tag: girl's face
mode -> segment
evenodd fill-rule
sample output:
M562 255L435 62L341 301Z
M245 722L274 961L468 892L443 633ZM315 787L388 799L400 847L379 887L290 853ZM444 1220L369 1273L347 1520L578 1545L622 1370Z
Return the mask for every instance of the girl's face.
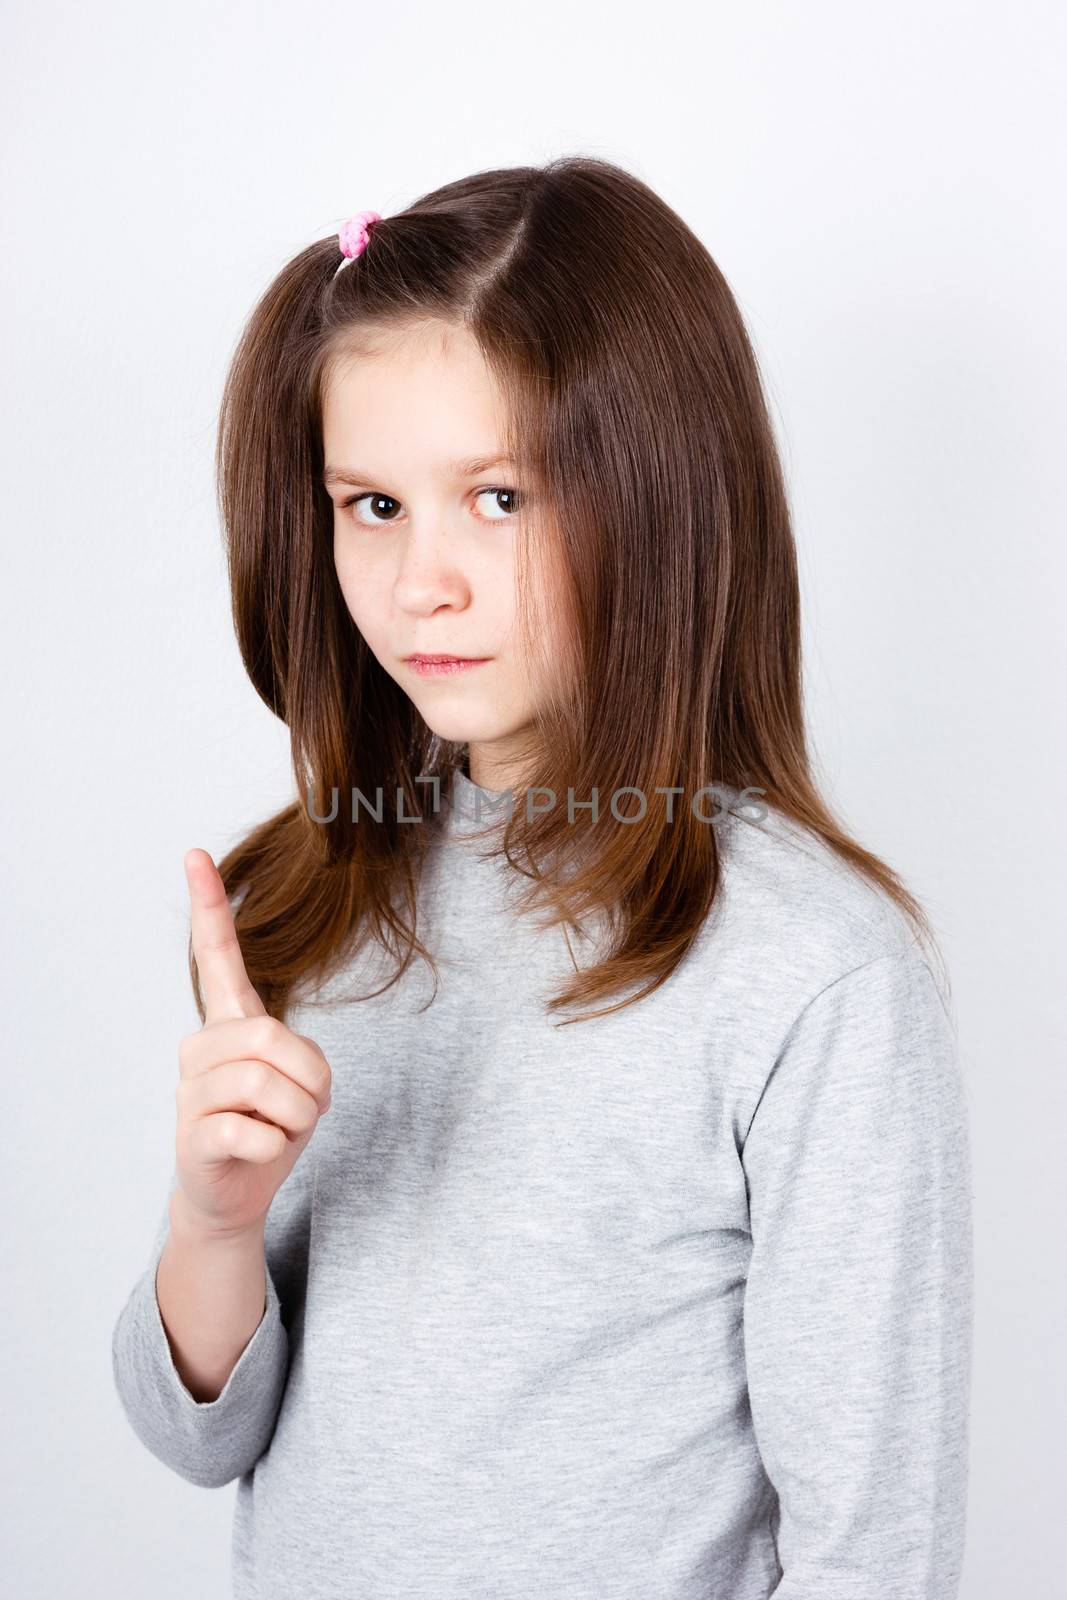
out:
M410 331L376 330L365 337L363 353L335 362L323 398L324 482L334 504L334 563L348 612L380 665L403 688L429 727L443 739L468 743L471 779L492 790L519 786L535 709L552 687L518 634L517 555L524 494L511 465L501 460L500 399L477 344L465 330L435 322ZM560 672L566 657L561 583L541 566L535 549L530 552L532 599L547 672ZM474 658L480 664L443 670L419 669L412 655Z

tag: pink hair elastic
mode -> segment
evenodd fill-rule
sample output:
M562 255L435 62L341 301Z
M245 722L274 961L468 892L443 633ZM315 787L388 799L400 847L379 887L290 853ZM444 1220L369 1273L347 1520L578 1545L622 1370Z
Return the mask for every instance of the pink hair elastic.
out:
M348 260L357 258L366 247L369 240L371 228L375 222L382 220L381 215L373 210L360 210L345 221L338 233L338 243L344 258L340 263L337 272L347 265Z

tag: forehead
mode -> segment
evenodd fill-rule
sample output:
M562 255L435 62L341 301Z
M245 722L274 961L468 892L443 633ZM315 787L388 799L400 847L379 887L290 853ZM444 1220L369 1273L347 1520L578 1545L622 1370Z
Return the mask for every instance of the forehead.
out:
M503 447L504 400L474 337L463 328L435 321L401 329L375 328L358 330L330 359L323 378L323 442L328 460L341 460L346 451L361 446L361 457L371 445L390 450L420 441L444 458L475 455Z
M384 388L457 387L471 390L472 395L494 397L495 383L476 340L465 328L430 320L401 328L368 327L349 334L327 361L323 394L335 401L348 395L380 392Z

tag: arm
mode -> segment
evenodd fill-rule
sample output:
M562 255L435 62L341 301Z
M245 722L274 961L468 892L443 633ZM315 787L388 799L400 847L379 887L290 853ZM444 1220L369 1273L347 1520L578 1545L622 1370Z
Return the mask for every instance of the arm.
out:
M169 1264L163 1261L172 1235L172 1216L180 1193L172 1179L172 1191L152 1245L149 1262L135 1284L115 1324L112 1341L112 1368L117 1391L133 1430L152 1454L191 1483L216 1488L251 1470L270 1444L288 1373L288 1333L276 1284L292 1280L294 1258L302 1248L293 1202L296 1185L284 1183L272 1204L258 1261L247 1241L227 1257L222 1246L213 1254L182 1237L179 1223ZM194 1332L202 1315L206 1331L215 1332L210 1313L232 1273L228 1331L198 1343ZM249 1308L252 1273L258 1273L258 1322ZM175 1310L170 1338L160 1308L160 1293L169 1310L173 1297ZM250 1337L242 1339L241 1320L256 1323ZM198 1263L203 1275L197 1285L187 1282ZM183 1291L192 1293L192 1301L182 1301ZM217 1389L214 1398L196 1398Z
M955 1600L965 1531L973 1282L969 1137L966 1104L953 1027L924 958L911 948L867 962L819 992L794 1023L763 1089L743 1146L753 1245L745 1297L745 1350L753 1424L764 1467L778 1495L778 1547L782 1576L774 1600Z
M155 1281L157 1303L179 1377L196 1402L217 1400L237 1361L265 1316L265 1278L264 1227L262 1222L249 1232L230 1238L214 1238L196 1227L188 1218L180 1190L171 1196L169 1234L158 1264Z

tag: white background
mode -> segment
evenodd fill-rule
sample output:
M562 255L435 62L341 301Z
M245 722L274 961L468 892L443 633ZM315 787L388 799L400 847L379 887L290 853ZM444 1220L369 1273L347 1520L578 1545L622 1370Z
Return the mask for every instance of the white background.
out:
M736 293L761 359L792 493L803 578L810 724L827 795L862 841L899 869L929 909L949 960L972 1110L976 1194L977 1304L969 1527L962 1600L1063 1594L1060 1534L1064 1416L1064 745L1065 155L1062 8L1032 3L658 5L650 12L577 4L513 7L301 4L20 4L7 8L2 76L3 555L5 1088L3 1335L5 1571L19 1600L70 1593L220 1599L228 1594L233 1491L191 1487L147 1454L126 1423L111 1383L110 1333L161 1216L172 1168L178 1038L197 1025L185 964L187 909L182 853L198 844L216 855L292 796L286 733L251 690L234 643L211 477L216 406L231 347L255 299L287 258L362 207L388 215L430 188L474 170L580 152L614 159L654 186L706 242Z

